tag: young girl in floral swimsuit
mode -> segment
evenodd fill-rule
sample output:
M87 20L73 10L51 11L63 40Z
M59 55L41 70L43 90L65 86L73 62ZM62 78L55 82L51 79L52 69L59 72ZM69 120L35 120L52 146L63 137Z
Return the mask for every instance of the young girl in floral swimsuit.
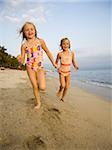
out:
M48 49L43 39L37 38L37 32L36 28L34 24L30 22L26 22L23 26L20 31L20 35L21 33L23 37L24 38L22 39L26 41L21 45L21 53L20 57L18 57L19 62L22 64L24 63L25 57L25 52L27 56L26 66L27 72L27 73L31 82L33 87L33 91L36 99L36 104L35 108L38 109L40 108L41 104L40 95L39 90L45 90L46 86L45 78L45 74L43 64L43 50L45 51L51 62L54 67L56 67L56 65L53 59L52 55Z

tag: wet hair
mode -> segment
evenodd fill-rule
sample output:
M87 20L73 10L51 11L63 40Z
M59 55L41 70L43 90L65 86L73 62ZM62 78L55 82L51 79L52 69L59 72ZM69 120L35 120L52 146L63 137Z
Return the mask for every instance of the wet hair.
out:
M27 37L25 36L24 29L27 24L29 24L33 25L33 26L35 30L35 37L37 37L37 33L36 26L31 22L26 22L22 27L20 31L19 32L21 35L22 33L22 40L26 39L27 41Z
M62 43L66 40L70 41L69 42L69 49L71 47L70 42L71 41L67 38L63 38L62 40L61 38L60 45L60 46L63 51Z

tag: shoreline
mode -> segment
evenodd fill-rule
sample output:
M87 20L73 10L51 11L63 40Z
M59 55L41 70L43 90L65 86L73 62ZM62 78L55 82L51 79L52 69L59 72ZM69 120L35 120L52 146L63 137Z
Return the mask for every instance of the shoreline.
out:
M83 82L78 80L79 79L73 79L73 77L71 77L71 86L80 88L84 90L84 91L92 94L99 97L100 98L101 98L107 101L112 101L112 92L111 94L112 89L108 87L104 87L88 83ZM49 75L52 77L56 78L58 81L58 73L55 73L51 71L52 72L48 71L48 75ZM50 75L51 73L53 75Z
M80 82L76 80L73 80L74 83L72 83L72 86L76 86L86 91L87 92L88 92L101 98L106 100L107 101L112 101L112 92L111 94L112 89L107 87L103 87L91 84L83 83L85 82Z
M35 99L33 94L32 87L27 75L26 71L12 70L5 70L0 72L0 123L0 149L10 150L14 149L15 150L24 150L28 149L30 150L34 149L49 150L75 150L92 150L96 149L100 150L104 150L106 149L111 150L112 146L111 142L112 138L112 121L112 103L90 93L85 91L80 88L71 86L69 90L65 99L65 102L61 102L56 96L56 92L58 88L58 83L57 79L52 77L47 74L46 77L47 88L46 93L41 93L41 99L42 105L38 112L34 110L34 103Z

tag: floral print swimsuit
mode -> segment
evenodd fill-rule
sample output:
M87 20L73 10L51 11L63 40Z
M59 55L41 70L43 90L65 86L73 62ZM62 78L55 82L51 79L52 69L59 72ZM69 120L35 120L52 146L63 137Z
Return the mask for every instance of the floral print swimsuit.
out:
M32 70L37 71L37 69L39 69L43 68L43 51L40 43L38 39L38 42L31 48L26 45L26 51L25 49L27 56L27 58L26 65L32 69Z

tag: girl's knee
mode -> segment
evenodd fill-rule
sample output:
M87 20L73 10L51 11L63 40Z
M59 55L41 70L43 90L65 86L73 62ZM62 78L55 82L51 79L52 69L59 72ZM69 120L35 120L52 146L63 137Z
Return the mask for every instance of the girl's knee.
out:
M43 86L39 86L39 89L43 91L47 90L46 89L46 86L44 84Z
M62 85L60 86L62 90L63 89L65 88L65 85Z

